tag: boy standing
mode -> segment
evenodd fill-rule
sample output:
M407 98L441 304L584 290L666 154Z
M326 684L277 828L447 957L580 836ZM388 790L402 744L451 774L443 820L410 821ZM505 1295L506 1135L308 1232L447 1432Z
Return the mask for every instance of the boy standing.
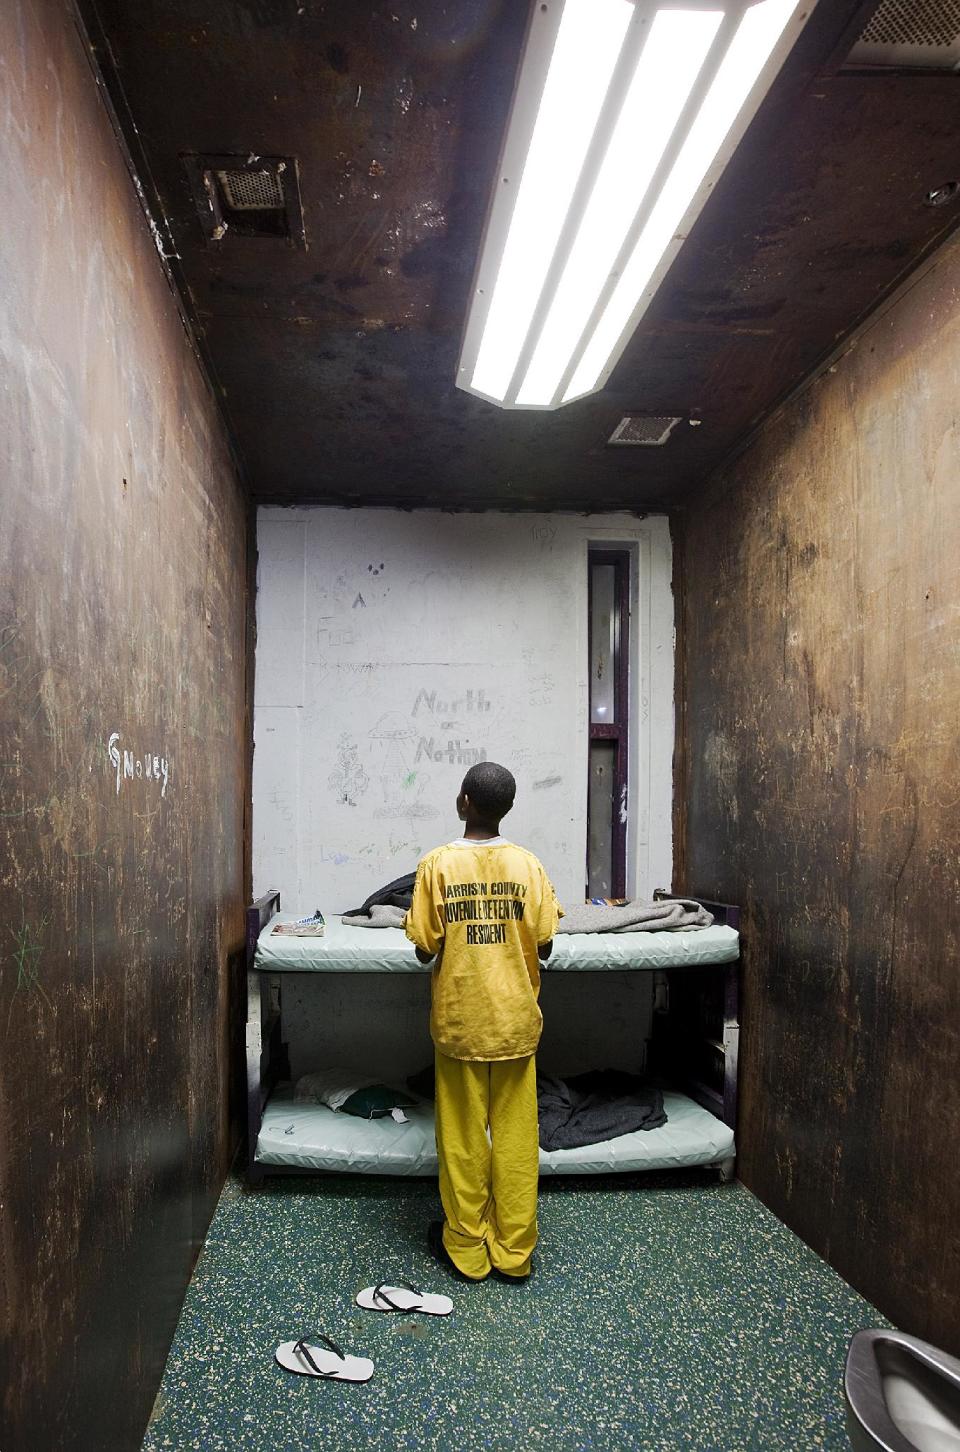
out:
M470 1279L483 1280L492 1268L513 1279L526 1278L537 1237L536 1210L539 1160L535 1054L542 1028L539 962L548 959L560 912L551 883L536 856L500 836L500 822L513 805L517 784L509 771L493 762L482 762L468 769L457 798L457 814L465 824L463 838L429 852L420 862L405 930L423 963L435 960L432 977L431 1032L436 1052L436 1128L441 1198L446 1218L442 1231L442 1247L457 1270Z

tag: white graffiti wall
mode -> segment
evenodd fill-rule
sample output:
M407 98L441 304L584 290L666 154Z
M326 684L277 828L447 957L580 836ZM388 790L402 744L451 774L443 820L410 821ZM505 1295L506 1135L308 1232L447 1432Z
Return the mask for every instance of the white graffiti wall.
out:
M466 768L479 759L500 760L517 776L519 797L504 832L542 857L562 900L583 900L587 801L587 553L589 545L630 547L634 561L631 657L631 786L629 804L629 888L637 896L670 884L673 723L673 615L670 544L666 519L634 517L266 508L260 510L253 806L255 892L279 887L285 910L335 913L356 906L376 887L414 868L423 852L459 833L453 801Z

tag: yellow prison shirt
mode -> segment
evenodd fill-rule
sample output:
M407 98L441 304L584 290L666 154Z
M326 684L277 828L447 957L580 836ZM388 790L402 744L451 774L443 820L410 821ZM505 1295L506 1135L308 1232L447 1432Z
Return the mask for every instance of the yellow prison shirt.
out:
M528 1056L536 1050L543 1026L538 1001L540 975L537 947L553 939L561 913L552 886L539 860L530 852L500 838L487 843L465 842L447 844L425 855L418 867L411 905L404 922L406 936L426 953L440 954L432 973L431 1033L436 1048L447 1057L465 1060L505 1060Z

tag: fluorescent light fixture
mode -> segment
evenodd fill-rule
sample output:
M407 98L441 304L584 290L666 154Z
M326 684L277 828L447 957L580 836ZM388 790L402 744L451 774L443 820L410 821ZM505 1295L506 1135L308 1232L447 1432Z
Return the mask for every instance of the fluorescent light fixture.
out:
M552 408L601 389L811 11L816 0L729 0L538 0L534 5L475 281L457 376L458 386L507 408Z

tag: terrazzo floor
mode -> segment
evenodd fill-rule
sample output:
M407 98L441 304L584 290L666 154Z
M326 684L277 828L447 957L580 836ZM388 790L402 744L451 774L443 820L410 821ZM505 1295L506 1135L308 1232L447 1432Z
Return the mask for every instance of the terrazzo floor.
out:
M848 1339L859 1327L889 1324L740 1185L719 1186L708 1172L556 1180L542 1185L536 1273L526 1284L456 1282L426 1254L425 1225L440 1214L436 1182L345 1177L280 1179L253 1193L235 1178L227 1182L184 1305L144 1448L242 1452L299 1452L303 1449L498 1449L549 1449L564 1452L805 1452L809 1449L849 1449L844 1429L842 1372ZM287 1374L272 1359L278 1342L323 1330L349 1352L375 1359L374 1378L360 1386ZM449 1318L374 1314L353 1305L357 1290L395 1276L450 1295L456 1306Z

